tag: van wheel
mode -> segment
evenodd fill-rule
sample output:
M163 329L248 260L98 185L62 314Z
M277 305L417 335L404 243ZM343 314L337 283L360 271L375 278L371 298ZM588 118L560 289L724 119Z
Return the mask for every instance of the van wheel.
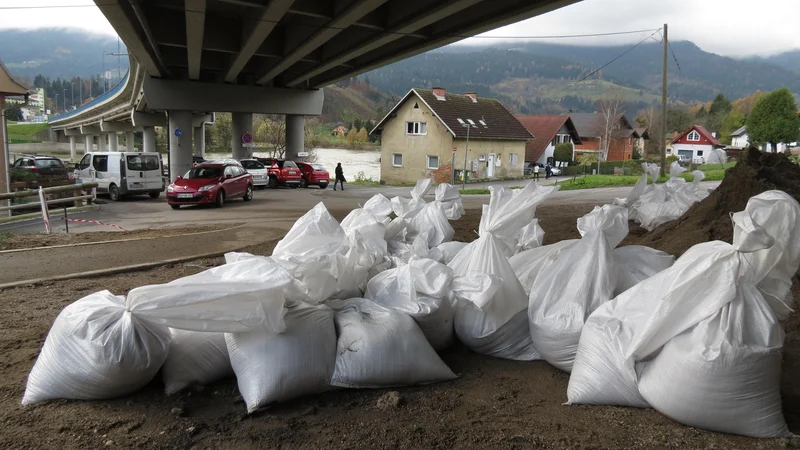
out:
M120 198L119 190L117 186L113 184L112 183L109 187L109 196L110 200L114 201L118 201Z
M305 188L309 187L308 186L308 183L306 179L305 178L301 178L300 185L300 187Z
M155 199L159 198L159 197L161 193L160 191L149 192L149 196L151 199Z
M180 209L180 205L174 204L170 204L171 208L175 210Z
M249 201L253 199L253 189L252 185L248 185L244 196L243 199L245 201Z
M215 205L220 208L224 206L225 200L225 195L224 191L220 190L217 195Z
M278 182L276 177L270 176L269 179L268 186L272 189L276 189L278 186Z

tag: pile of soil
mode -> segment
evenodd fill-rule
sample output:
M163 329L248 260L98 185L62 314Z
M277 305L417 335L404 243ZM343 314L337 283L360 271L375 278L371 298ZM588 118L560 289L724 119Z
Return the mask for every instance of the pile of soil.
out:
M644 235L635 243L656 248L678 256L696 244L714 240L732 242L733 229L730 214L744 209L750 197L757 195L768 190L784 190L800 202L800 166L793 163L784 154L764 153L753 147L742 154L736 166L728 170L720 186L706 199L693 205L680 219L664 224L652 232Z

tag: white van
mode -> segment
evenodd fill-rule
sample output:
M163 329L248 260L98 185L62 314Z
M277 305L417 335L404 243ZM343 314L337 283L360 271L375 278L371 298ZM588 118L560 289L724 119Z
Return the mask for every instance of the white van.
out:
M161 155L156 152L91 152L84 155L82 159L75 166L75 174L78 182L98 182L97 193L107 193L111 199L115 201L126 195L148 194L152 198L158 198L165 188L166 182L163 177Z

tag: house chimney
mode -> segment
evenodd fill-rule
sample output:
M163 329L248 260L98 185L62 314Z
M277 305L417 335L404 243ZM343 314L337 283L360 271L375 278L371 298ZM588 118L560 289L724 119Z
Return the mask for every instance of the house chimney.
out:
M437 97L442 100L444 100L446 92L444 88L438 87L433 87L432 90L433 94Z
M673 134L673 139L677 139L679 135L679 132L678 131L674 131Z
M477 102L477 94L473 91L467 91L469 92L465 92L464 95L471 98L473 102Z

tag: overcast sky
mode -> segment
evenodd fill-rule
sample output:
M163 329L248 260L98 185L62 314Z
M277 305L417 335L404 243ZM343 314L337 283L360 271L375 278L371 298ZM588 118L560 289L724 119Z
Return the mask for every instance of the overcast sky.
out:
M487 36L531 36L597 33L660 28L665 22L669 24L670 40L690 40L706 51L734 57L758 55L765 56L789 50L800 49L800 0L584 0L578 3L523 22L490 32ZM0 28L78 27L92 32L115 35L113 29L91 0L0 0ZM585 45L632 44L646 37L649 33L632 35L574 39L557 39L558 43ZM1 9L11 7L53 6L54 5L88 5L74 8ZM468 39L467 43L497 42L495 39Z

